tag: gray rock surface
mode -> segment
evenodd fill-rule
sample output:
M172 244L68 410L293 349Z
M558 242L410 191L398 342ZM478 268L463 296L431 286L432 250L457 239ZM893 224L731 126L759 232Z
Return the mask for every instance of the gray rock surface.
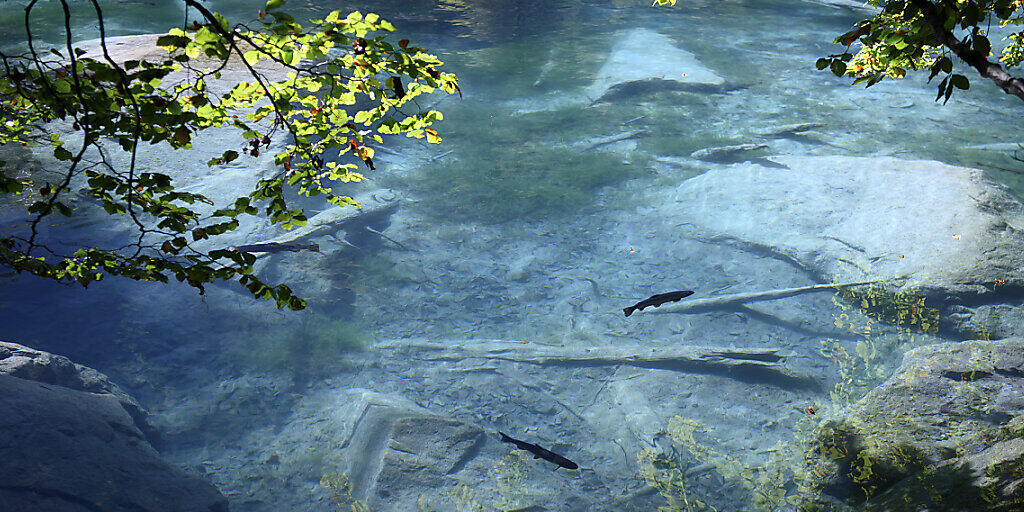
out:
M689 86L719 86L724 83L724 79L705 66L691 53L677 47L674 41L669 37L645 28L636 28L624 33L615 44L605 63L598 72L594 82L586 90L586 95L595 101L607 96L613 89L620 88L632 83L646 83L655 88L674 88L683 89Z
M155 442L158 438L158 433L147 421L145 409L131 396L109 380L107 376L91 368L77 364L65 357L34 349L18 344L0 341L0 375L8 375L45 384L52 384L74 390L98 394L110 395L116 398L124 409L132 418L136 427L142 431L150 442Z
M927 345L907 352L899 369L884 383L867 395L854 410L853 417L858 421L870 426L873 432L890 435L897 441L901 435L910 435L907 439L926 446L930 456L940 458L939 448L960 444L977 433L1024 414L1024 340L1016 338L1002 341L976 341Z
M664 217L701 240L735 244L745 249L783 259L825 281L867 277L897 280L907 276L906 287L941 293L985 293L998 280L1014 286L1024 282L1024 263L1019 249L1024 245L1024 207L1007 189L988 180L982 171L927 161L832 156L828 157L771 157L787 168L771 168L751 163L713 170L683 183L672 193L674 201L652 199L652 203L661 202Z
M348 409L353 415L347 439L342 444L345 460L343 464L367 502L375 509L385 505L401 509L412 509L423 490L441 488L448 484L447 477L461 471L470 461L480 465L481 459L474 460L487 440L481 427L436 415L397 398L364 391L355 395L359 398L348 403L355 406Z
M212 485L196 477L187 475L163 461L147 441L114 395L89 393L0 374L0 510L28 512L227 512L227 502Z

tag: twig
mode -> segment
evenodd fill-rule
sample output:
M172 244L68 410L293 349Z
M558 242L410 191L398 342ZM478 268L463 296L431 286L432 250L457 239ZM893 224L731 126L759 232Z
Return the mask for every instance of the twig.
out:
M438 160L454 152L456 150L452 149L438 155L429 158L429 161L433 162L434 161Z
M382 232L373 228L369 226L363 226L368 231L374 233L387 240L406 250L412 250L403 244L389 237Z
M583 147L582 151L589 151L597 148L601 146L637 137L644 132L640 130L634 130L636 131L625 132L611 136L594 139L592 142Z

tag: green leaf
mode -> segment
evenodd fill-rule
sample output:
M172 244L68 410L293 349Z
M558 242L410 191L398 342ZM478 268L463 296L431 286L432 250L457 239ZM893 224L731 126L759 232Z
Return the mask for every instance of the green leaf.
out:
M829 67L830 61L829 59L825 58L820 58L816 60L815 66L818 70L822 70L828 67Z
M72 217L72 210L66 205L60 202L55 202L53 206L55 207L60 214L66 217Z
M72 153L66 149L62 146L59 146L54 149L54 155L56 159L63 161L70 161L73 157Z
M839 60L833 60L830 65L831 72L838 77L841 77L845 74L847 67L846 63Z
M972 39L973 48L983 56L986 57L991 53L991 44L988 38L982 35L975 35Z
M968 79L965 75L955 74L951 76L950 83L957 88L963 90L968 90L970 85Z
M269 0L266 4L265 11L269 11L275 9L282 8L285 4L285 0Z
M184 48L191 40L187 36L181 35L166 35L158 37L156 45L166 48Z

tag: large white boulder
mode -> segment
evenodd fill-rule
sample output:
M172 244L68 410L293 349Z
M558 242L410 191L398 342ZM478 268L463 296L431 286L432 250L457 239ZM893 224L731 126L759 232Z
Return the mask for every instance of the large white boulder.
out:
M827 157L771 157L785 167L776 168L747 163L713 170L683 183L666 199L652 200L668 223L681 226L686 236L732 244L789 261L825 281L867 277L897 280L907 276L906 287L943 293L982 293L991 287L1024 283L1024 206L1004 187L988 180L982 171L930 161L911 161L888 158L831 156Z
M724 84L724 79L705 66L691 53L677 47L672 39L664 35L645 28L636 28L627 32L616 42L604 64L598 72L594 82L586 90L586 95L592 100L597 100L618 89L634 83L646 83L652 87L665 88L685 88L689 86L718 86Z

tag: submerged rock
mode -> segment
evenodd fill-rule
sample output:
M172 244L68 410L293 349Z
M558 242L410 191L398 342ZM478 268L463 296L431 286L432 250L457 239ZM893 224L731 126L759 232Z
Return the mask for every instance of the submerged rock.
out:
M705 148L692 152L690 157L696 159L712 162L726 163L742 161L750 157L750 153L767 148L767 144L743 144L729 146Z
M835 474L825 487L831 497L865 510L902 510L905 502L936 510L1008 511L1024 507L1024 476L1019 469L1024 462L1024 340L1017 338L998 342L984 341L936 344L908 351L901 366L889 380L867 394L843 417L827 422L818 431L819 448L812 463L833 467Z
M150 442L155 442L159 439L157 432L146 419L147 413L135 399L109 380L107 376L91 368L76 364L66 357L34 349L18 344L0 341L0 375L8 375L45 384L52 384L75 390L98 394L110 395L116 398L124 409L132 418L136 427L142 431Z
M766 138L784 138L798 136L802 136L804 132L815 129L825 127L826 123L814 122L808 122L804 123L798 123L771 127L757 132L757 135Z
M617 96L634 96L642 93L668 89L675 90L693 89L699 92L712 92L724 84L724 79L705 66L691 53L676 47L674 41L667 36L644 28L637 28L625 33L616 43L593 83L586 90L586 95L595 101L610 100Z
M65 358L13 344L3 344L3 371L0 375L0 510L27 512L227 512L227 501L210 483L189 475L163 461L126 410L126 405L138 404L98 372L72 363Z
M280 429L261 434L273 436L269 440L256 434L251 440L265 451L247 454L246 460L274 460L272 475L292 487L296 482L320 480L321 486L313 490L315 494L344 507L362 502L372 510L417 510L419 500L443 501L450 490L459 483L471 485L478 501L490 501L494 495L480 485L508 450L477 425L434 413L399 395L356 389L328 390L306 398ZM289 490L289 496L281 497L280 488L270 489L256 485L249 479L244 478L230 486L253 486L239 489L241 493L254 495L250 502L269 505L271 510L298 510L315 498L309 495L310 489L298 487ZM238 470L241 475L264 471L263 462L247 462L248 468ZM310 465L310 452L318 451L318 462ZM505 489L518 494L526 489Z
M729 244L786 261L816 275L821 282L867 276L900 282L904 277L908 287L944 296L950 293L984 293L997 281L1007 285L1024 286L1024 206L1004 187L988 180L982 171L930 161L834 156L830 157L771 157L790 169L744 164L706 173L682 183L660 207L667 223L684 226L698 239Z
M477 457L487 439L483 430L476 426L433 414L417 406L402 405L401 400L370 392L364 392L351 411L359 413L343 446L349 474L369 504L375 508L390 506L396 509L412 508L424 490L441 488L449 484L449 476L459 472Z

